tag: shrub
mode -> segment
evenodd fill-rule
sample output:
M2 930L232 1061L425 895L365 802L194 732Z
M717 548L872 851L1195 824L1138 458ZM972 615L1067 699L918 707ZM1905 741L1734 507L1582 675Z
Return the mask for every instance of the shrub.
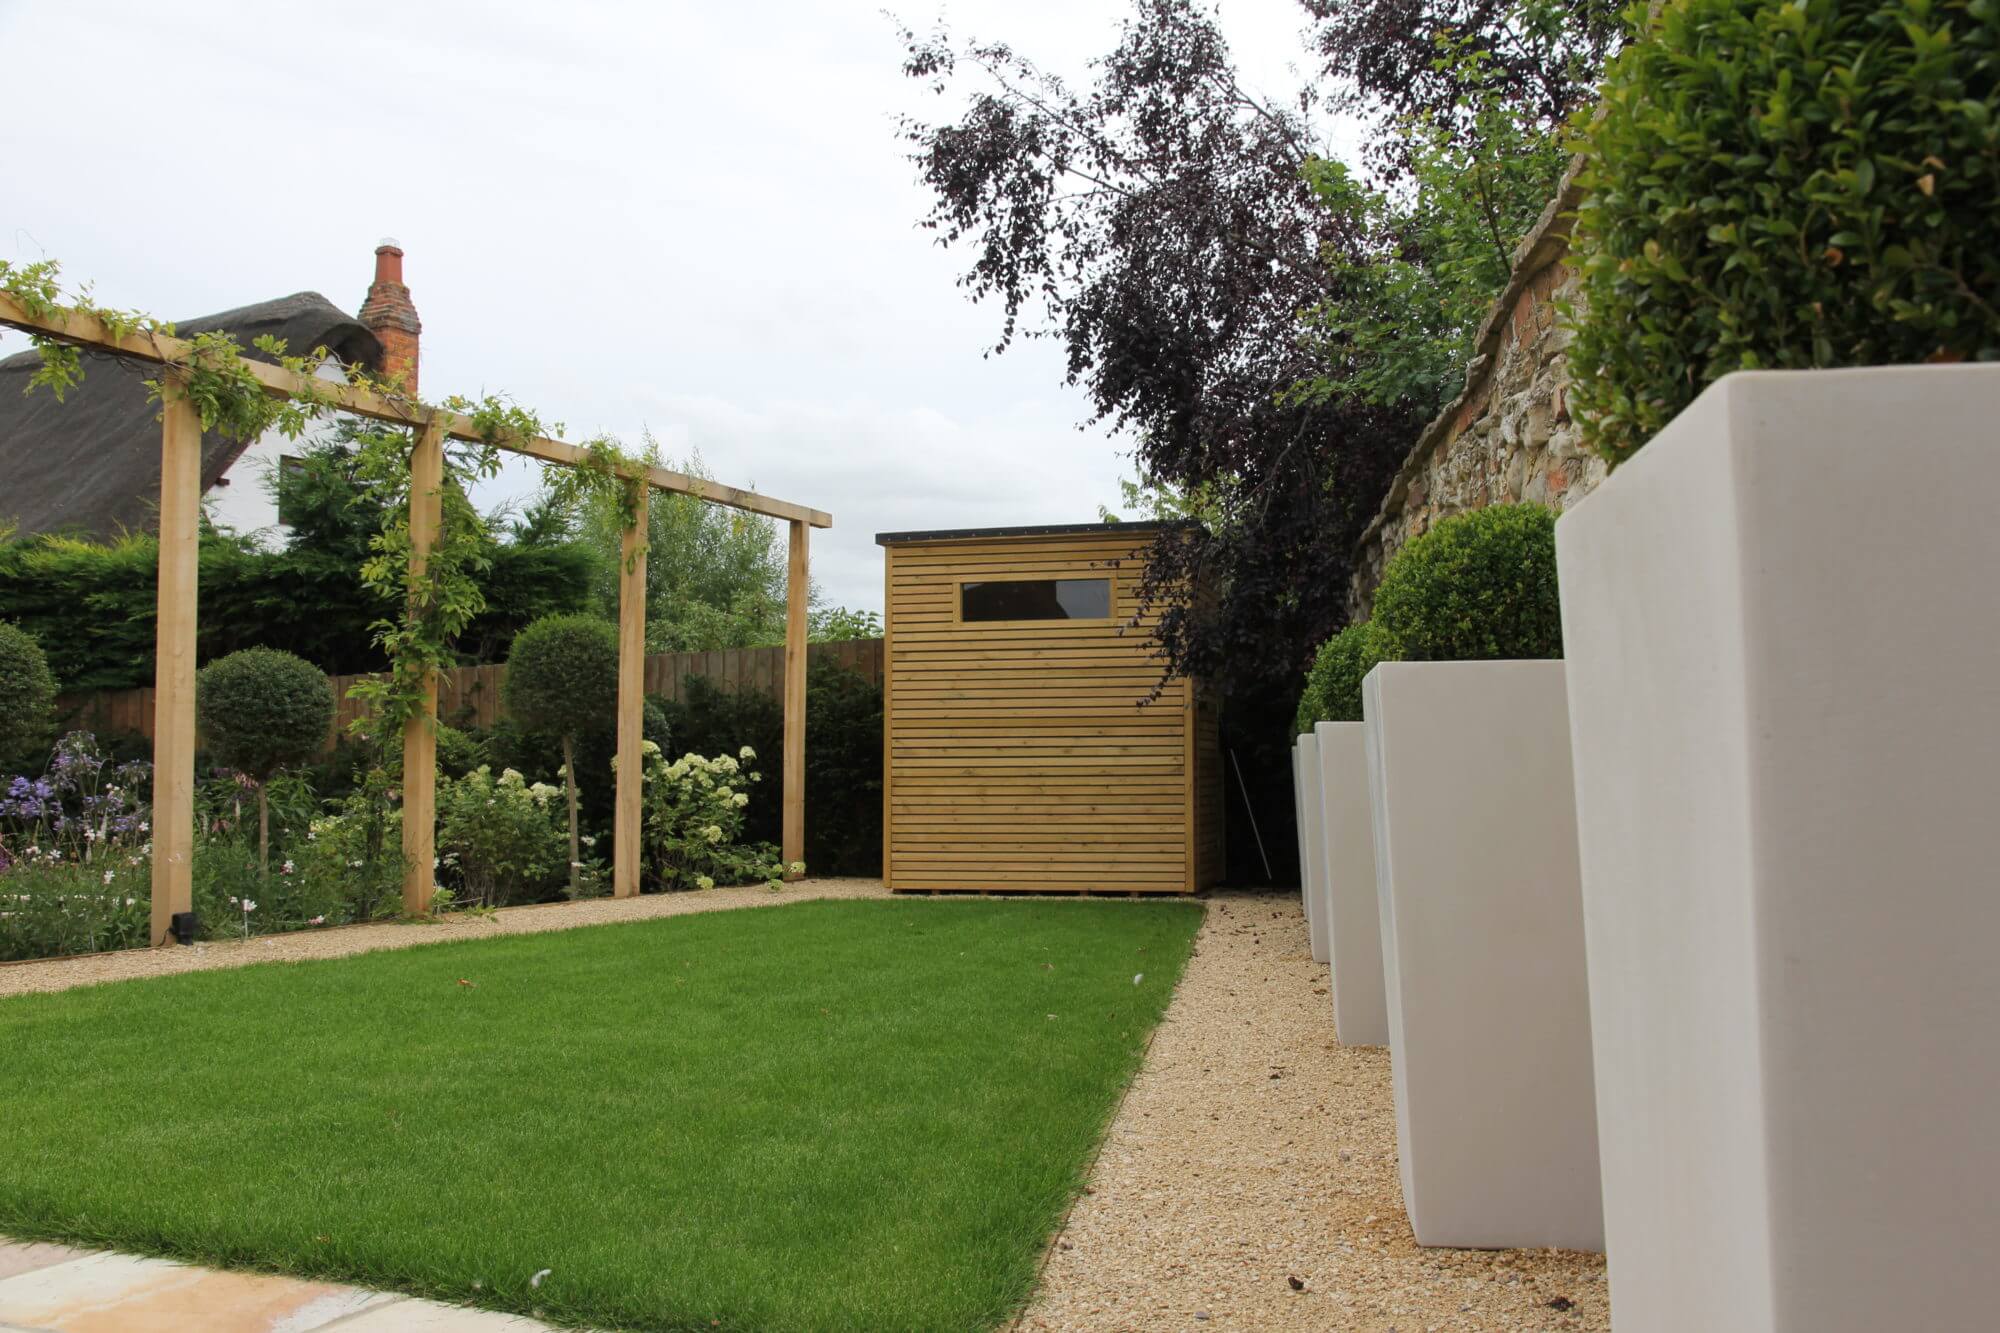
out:
M54 705L56 682L37 639L15 625L0 621L0 762L26 759L49 740L54 728Z
M463 777L487 762L482 740L458 728L440 723L436 729L436 764L441 775L452 778Z
M725 754L710 758L689 752L670 763L649 743L646 749L645 812L645 870L664 889L708 888L762 878L774 888L782 886L784 868L770 843L741 843L750 788L761 781L761 774L742 766L756 758L753 748L745 746L734 756Z
M1562 647L1552 512L1537 504L1497 505L1444 519L1399 550L1385 569L1375 597L1374 618L1386 656L1399 660L1422 661L1560 658Z
M388 796L397 781L385 768L370 768L335 810L311 822L305 843L294 850L295 872L309 883L338 886L337 920L358 923L393 914L400 907L402 883L406 866L402 850L402 811Z
M578 890L580 877L573 869L580 861L577 801L577 741L580 736L607 727L615 717L618 661L617 628L612 622L592 615L549 616L526 627L515 639L503 688L503 699L516 720L528 730L560 739L563 753L562 773L567 797L572 892Z
M1711 382L1738 369L1831 367L2000 357L2000 13L1991 0L1682 0L1665 6L1608 70L1602 116L1583 129L1586 193L1573 234L1584 302L1571 352L1572 406L1597 450L1615 464L1631 455Z
M852 670L830 662L814 662L808 669L806 769L806 858L817 874L879 875L881 866L882 689ZM663 704L675 749L703 754L733 754L746 744L759 754L775 757L782 754L783 714L780 700L754 689L730 690L703 676L689 676L684 681L683 698ZM783 776L780 770L766 783L747 812L746 838L776 843L781 834Z
M483 765L457 779L441 779L437 788L438 848L442 867L457 906L497 906L517 902L544 901L560 892L571 872L561 812L552 803L561 791L542 782L529 785L518 770L506 769L496 780L489 766Z
M307 760L323 749L334 718L336 701L326 673L290 653L272 649L252 648L235 652L205 667L197 677L197 716L209 751L220 762L245 773L257 781L259 806L259 866L269 871L269 815L265 786L277 768Z
M1309 671L1295 726L1300 735L1309 731L1319 721L1362 721L1361 683L1370 669L1390 656L1384 635L1373 621L1351 624L1322 644Z

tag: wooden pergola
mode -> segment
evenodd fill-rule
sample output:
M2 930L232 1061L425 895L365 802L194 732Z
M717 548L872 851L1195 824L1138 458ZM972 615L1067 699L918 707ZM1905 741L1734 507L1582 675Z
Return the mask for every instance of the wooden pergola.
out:
M65 309L41 317L0 291L0 324L74 345L168 367L163 393L152 830L151 943L166 943L174 914L192 910L196 632L202 426L195 406L174 388L171 368L192 363L195 349L188 341L151 332L118 333L89 313ZM349 384L307 379L283 367L245 357L243 363L270 396L328 401L335 410L414 429L409 520L413 565L417 570L438 537L446 439L485 444L568 467L586 464L586 450L559 440L538 437L486 440L467 416L412 403ZM823 511L648 465L622 472L631 481L788 522L789 542L784 687L782 855L787 867L803 859L808 557L808 529L830 527L833 519ZM619 598L614 894L623 897L639 893L641 860L643 671L645 654L646 505L623 535ZM424 715L407 723L403 739L404 905L409 913L428 911L434 889L436 680L432 676Z

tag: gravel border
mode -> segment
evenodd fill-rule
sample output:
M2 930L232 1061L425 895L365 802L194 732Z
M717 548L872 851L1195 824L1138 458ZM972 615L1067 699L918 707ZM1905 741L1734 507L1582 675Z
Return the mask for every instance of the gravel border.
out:
M0 997L144 977L241 966L259 962L319 959L454 940L549 931L737 908L766 907L804 900L882 898L890 895L877 879L807 878L774 891L762 885L502 908L491 914L454 914L436 922L388 922L129 951L0 965Z
M1427 1250L1416 1246L1401 1203L1389 1058L1386 1049L1341 1047L1335 1040L1325 966L1314 964L1296 893L1212 896L1196 947L1144 1067L1121 1106L1080 1200L1051 1248L1040 1287L1014 1328L1040 1331L1200 1329L1366 1330L1370 1333L1491 1330L1609 1330L1604 1257L1570 1252Z

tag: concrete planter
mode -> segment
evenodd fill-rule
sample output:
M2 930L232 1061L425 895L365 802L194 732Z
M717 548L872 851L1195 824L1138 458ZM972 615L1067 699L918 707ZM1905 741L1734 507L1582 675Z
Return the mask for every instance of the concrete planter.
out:
M2000 1248L2000 877L1992 844L2000 765L2000 366L1749 373L1723 379L1558 524L1614 1316L1620 1333L1715 1328L1801 1333L1992 1327L1991 1261Z
M1315 728L1320 776L1323 881L1322 902L1327 907L1331 984L1338 1040L1347 1045L1387 1045L1389 1032L1372 833L1364 722L1319 722Z
M1552 661L1382 664L1363 683L1400 1167L1405 1201L1417 1241L1427 1246L1602 1248L1603 1234L1588 1002L1563 663Z
M1321 829L1320 770L1316 737L1309 733L1299 736L1296 747L1300 825L1302 892L1305 900L1313 961L1321 963L1329 962L1329 928L1325 900L1324 848Z

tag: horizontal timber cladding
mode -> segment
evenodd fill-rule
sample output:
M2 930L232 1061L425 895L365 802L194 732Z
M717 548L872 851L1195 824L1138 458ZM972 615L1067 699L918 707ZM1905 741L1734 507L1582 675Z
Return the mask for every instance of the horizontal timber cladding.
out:
M1157 529L1107 529L1031 535L932 535L886 538L884 875L898 891L1193 892L1220 874L1219 775L1213 706L1185 679L1162 680L1152 616L1141 616L1137 593L1145 553Z

